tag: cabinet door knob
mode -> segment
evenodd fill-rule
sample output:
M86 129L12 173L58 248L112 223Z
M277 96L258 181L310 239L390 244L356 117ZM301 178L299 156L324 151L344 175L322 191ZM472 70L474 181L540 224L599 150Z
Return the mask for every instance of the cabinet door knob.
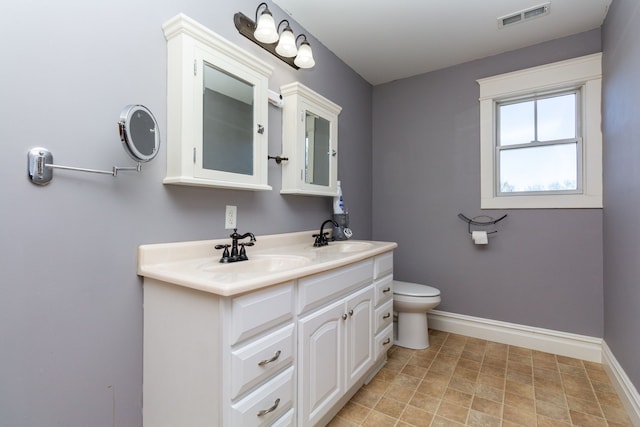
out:
M347 315L345 312L342 316L342 319L345 320L346 320L348 316Z
M390 338L388 338L381 344L384 346L388 345L391 341Z
M273 406L269 408L264 410L260 410L257 414L257 416L261 417L276 410L280 402L280 398L276 399Z
M386 314L382 316L383 319L387 319L392 315L389 313Z
M354 312L352 308L350 311L349 309L349 316L353 316Z
M281 352L279 349L271 359L263 360L258 363L259 366L263 366L275 361L278 359L281 353Z
M391 288L389 287L386 288L382 290L383 293L387 293L391 291Z

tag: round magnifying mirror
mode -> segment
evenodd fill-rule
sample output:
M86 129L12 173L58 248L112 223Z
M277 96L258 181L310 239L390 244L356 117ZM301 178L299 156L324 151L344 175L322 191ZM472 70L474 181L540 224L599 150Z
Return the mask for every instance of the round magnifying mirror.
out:
M158 153L160 144L160 135L157 122L152 113L145 107L141 105L128 105L123 110L120 116L119 125L120 138L125 149L132 158L140 162L147 162L154 158Z

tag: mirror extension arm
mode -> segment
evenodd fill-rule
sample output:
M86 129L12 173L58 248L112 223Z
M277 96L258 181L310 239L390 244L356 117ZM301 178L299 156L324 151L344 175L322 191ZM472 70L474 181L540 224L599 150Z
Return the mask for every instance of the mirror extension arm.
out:
M113 166L111 171L65 166L53 164L53 155L47 148L38 147L31 149L28 154L28 176L32 183L39 185L47 185L53 177L53 169L59 169L111 175L115 177L119 171L141 171L141 163L150 161L157 155L160 141L157 121L151 112L145 107L141 105L127 105L122 112L118 124L121 142L126 151L138 164L133 167L123 167Z
M111 171L82 168L58 165L52 164L53 157L50 151L45 148L37 147L30 150L28 154L28 171L29 177L34 184L45 185L51 181L53 174L51 169L60 169L111 175L115 177L119 171L126 170L130 170L141 171L141 164L139 161L135 167L123 167L113 166Z

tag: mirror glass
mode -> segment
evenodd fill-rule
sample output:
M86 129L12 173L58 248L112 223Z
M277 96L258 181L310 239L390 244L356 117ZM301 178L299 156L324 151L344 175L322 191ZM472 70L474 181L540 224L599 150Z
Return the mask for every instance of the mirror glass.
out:
M203 145L202 168L207 169L249 175L253 175L253 157L254 89L253 85L221 70L205 62L204 67L203 115Z
M141 105L127 105L120 114L119 127L121 141L127 152L133 159L142 162L146 162L152 159L157 155L160 143L160 135L155 117L147 108Z
M330 122L327 120L309 111L306 111L305 132L305 182L309 184L329 186L330 177Z

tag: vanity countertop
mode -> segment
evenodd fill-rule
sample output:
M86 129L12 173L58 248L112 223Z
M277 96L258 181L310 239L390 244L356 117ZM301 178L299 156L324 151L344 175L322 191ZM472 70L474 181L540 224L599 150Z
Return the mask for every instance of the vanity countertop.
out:
M256 236L255 245L246 249L249 260L225 264L219 262L222 251L213 248L218 244L231 244L231 238L211 240L141 245L138 249L138 275L223 296L231 296L255 290L329 270L357 262L394 249L398 244L390 242L354 240L330 242L328 246L317 248L313 246L315 230L274 235Z

